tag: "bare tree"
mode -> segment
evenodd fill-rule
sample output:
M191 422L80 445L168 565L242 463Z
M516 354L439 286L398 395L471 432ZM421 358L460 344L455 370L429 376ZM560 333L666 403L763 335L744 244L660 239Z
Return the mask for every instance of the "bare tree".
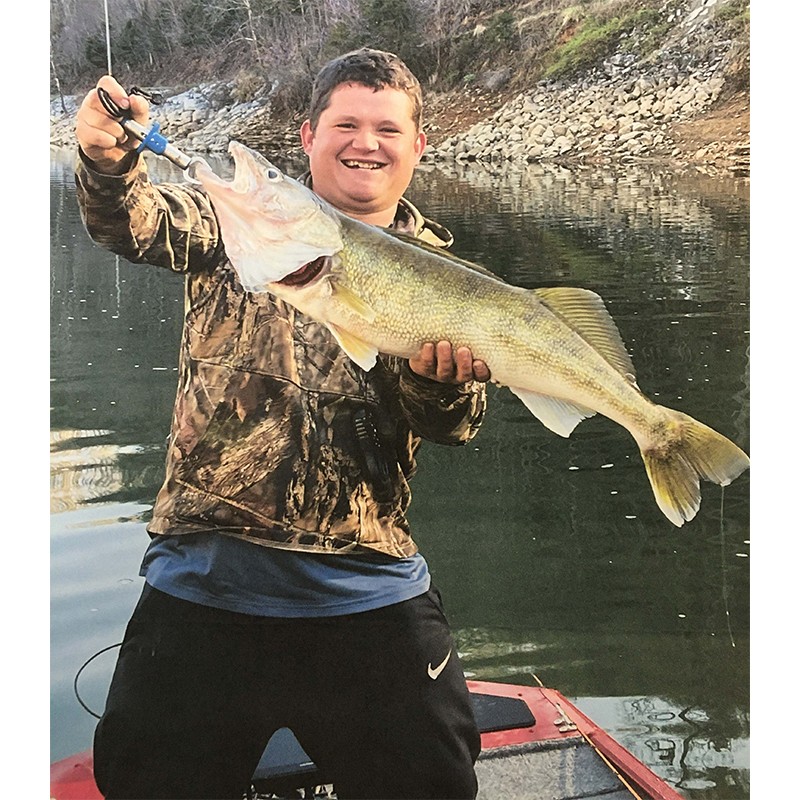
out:
M449 45L463 26L475 6L480 6L480 0L419 0L421 13L427 18L427 23L422 29L428 33L425 38L427 43L432 45L435 58L435 74L440 73L442 64L442 53L444 45Z
M50 62L51 69L53 77L60 100L62 111L65 115L68 113L64 97L61 89L61 85L56 68L51 55Z

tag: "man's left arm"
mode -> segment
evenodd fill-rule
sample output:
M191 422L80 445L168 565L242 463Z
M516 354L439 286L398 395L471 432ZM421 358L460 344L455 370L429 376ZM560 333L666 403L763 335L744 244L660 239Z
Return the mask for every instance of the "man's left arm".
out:
M470 348L462 347L454 353L448 341L426 343L417 355L404 364L399 372L400 403L414 433L430 441L442 444L464 444L475 436L483 419L486 407L486 382L490 377L490 371L484 361L474 360Z

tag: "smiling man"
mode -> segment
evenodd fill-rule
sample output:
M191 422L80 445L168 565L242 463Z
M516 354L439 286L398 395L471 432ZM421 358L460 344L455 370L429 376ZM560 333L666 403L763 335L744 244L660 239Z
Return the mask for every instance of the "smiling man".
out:
M377 89L357 83L339 84L329 95L326 107L312 120L305 120L300 131L304 149L308 157L315 191L349 215L375 225L390 226L394 219L398 201L408 186L425 147L427 137L418 127L411 98L401 90L392 88Z
M269 295L245 292L226 256L213 208L205 194L192 185L154 184L120 125L106 115L94 89L77 114L77 192L86 228L95 240L134 263L147 262L185 274L186 309L176 398L162 484L148 528L151 538L142 563L143 593L129 623L94 745L95 777L106 798L242 798L269 737L279 727L290 726L305 750L334 783L338 798L474 798L477 790L474 767L480 745L464 676L437 590L412 537L406 516L417 449L422 438L442 444L464 444L476 434L484 413L488 368L463 347L454 354L449 342L429 342L409 361L385 356L367 373L347 358L327 329ZM452 237L403 197L425 147L419 82L396 55L364 48L337 58L322 69L314 85L310 113L299 133L310 164L305 180L315 192L352 217L446 246ZM106 75L97 83L146 125L148 104Z

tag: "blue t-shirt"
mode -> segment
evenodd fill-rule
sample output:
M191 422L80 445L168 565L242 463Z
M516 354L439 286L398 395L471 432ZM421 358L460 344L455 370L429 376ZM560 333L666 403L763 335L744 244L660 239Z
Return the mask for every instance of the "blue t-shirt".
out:
M153 539L144 556L140 573L151 586L170 595L200 604L252 615L278 617L318 617L364 612L410 599L427 591L431 582L427 565L421 554L399 559L381 555L332 555L284 550L258 545L226 535L194 533L185 535L158 536Z

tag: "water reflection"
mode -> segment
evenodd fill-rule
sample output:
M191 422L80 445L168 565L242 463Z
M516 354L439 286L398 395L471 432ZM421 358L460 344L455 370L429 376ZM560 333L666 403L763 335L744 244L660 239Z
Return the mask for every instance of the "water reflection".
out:
M444 201L425 209L451 222L450 209L457 207L466 224L458 227L457 244L475 251L475 257L515 283L532 286L547 283L578 282L589 287L600 277L605 300L616 300L616 286L630 270L648 277L647 285L640 286L635 299L722 300L725 296L747 298L748 276L745 247L749 239L748 182L740 179L711 180L700 175L683 176L661 170L632 166L623 173L595 168L570 170L554 165L531 164L498 171L484 165L439 167L420 173L416 185ZM727 288L720 279L722 273L732 283Z
M704 709L696 707L680 707L660 697L631 697L603 698L583 697L575 699L582 711L608 730L615 730L615 738L655 772L689 796L708 796L720 782L740 792L737 796L742 797L749 795L749 739L742 737L730 738L719 731L719 727ZM733 774L742 782L734 783Z
M137 471L125 468L124 456L139 455L155 448L137 444L122 445L101 440L112 435L111 431L62 431L51 431L51 452L50 513L57 513L77 509L96 501L102 501L120 494L123 490L137 483Z
M636 445L624 430L602 418L587 419L566 441L544 429L506 389L491 386L488 418L478 437L465 448L423 448L413 488L412 528L444 597L467 671L476 678L533 684L535 675L567 695L689 798L718 800L749 797L749 580L748 473L724 490L706 483L699 517L680 530L668 524L655 505ZM533 166L492 169L477 165L421 168L409 194L420 207L454 231L457 255L480 262L522 286L579 285L603 295L637 366L639 384L650 397L702 420L749 449L749 277L748 182L633 168L620 171ZM86 658L119 640L141 584L137 569L147 538L144 528L162 476L165 440L174 398L182 310L181 279L162 270L130 264L93 245L81 227L72 184L71 155L56 153L51 162L51 506L53 759L88 747L94 723L73 698L72 680ZM97 658L81 677L81 691L91 708L102 708L114 653ZM182 179L174 167L156 161L159 179ZM230 175L228 161L219 161L217 171Z

